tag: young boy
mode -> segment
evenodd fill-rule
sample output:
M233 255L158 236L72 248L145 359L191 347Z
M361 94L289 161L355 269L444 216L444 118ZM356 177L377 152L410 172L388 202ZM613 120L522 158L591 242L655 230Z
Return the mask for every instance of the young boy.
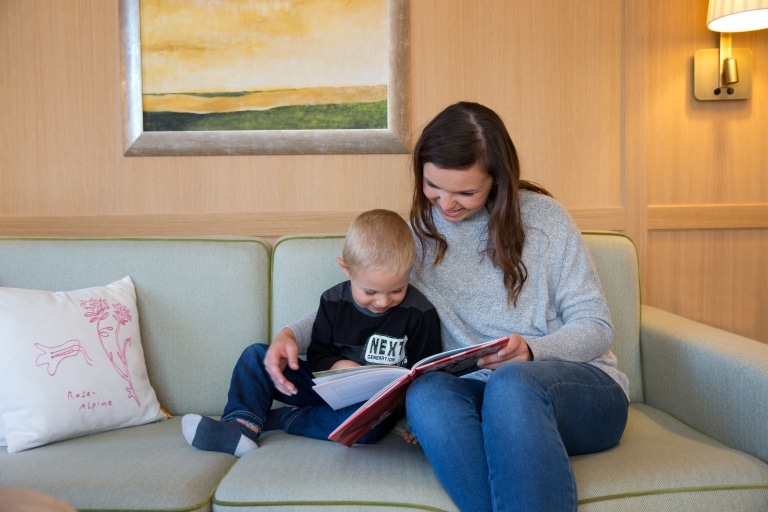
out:
M300 370L285 369L284 375L296 386L298 393L289 397L277 391L264 367L263 361L268 345L254 344L245 350L234 367L227 403L220 421L194 414L182 417L182 433L191 445L204 450L225 452L240 456L258 447L257 441L263 430L282 429L289 433L323 440L358 408L360 403L334 411L313 391L312 372L369 364L383 364L410 367L421 359L441 351L440 325L436 310L420 291L408 285L416 254L412 232L405 221L395 212L378 209L362 213L349 226L341 257L337 261L348 280L325 291L321 297L306 361L300 361ZM374 443L391 429L398 417L392 415L360 439L357 443ZM290 406L271 410L274 399Z

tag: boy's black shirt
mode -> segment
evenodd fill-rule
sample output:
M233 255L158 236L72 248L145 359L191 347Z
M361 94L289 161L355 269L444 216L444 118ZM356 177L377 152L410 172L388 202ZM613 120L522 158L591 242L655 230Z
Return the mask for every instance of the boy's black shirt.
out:
M312 372L328 370L339 360L347 359L362 365L383 364L410 367L421 359L440 352L441 348L440 325L436 309L419 290L409 285L403 303L381 314L375 314L357 305L353 300L350 281L345 281L327 290L322 294L318 311L313 327L311 344L308 349L307 356Z

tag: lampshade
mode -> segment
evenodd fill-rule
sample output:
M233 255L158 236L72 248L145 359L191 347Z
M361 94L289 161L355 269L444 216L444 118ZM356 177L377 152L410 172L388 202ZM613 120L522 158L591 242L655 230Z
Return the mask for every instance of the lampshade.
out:
M768 0L710 0L709 5L707 23L708 29L718 32L741 32L757 30L768 28Z

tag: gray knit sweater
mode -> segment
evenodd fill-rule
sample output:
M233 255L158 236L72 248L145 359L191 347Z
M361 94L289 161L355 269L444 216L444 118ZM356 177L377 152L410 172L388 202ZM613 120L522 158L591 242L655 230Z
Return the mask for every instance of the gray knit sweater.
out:
M437 211L434 216L436 227L448 242L448 249L440 265L433 267L434 256L433 247L428 246L423 266L420 262L420 253L412 277L412 283L435 305L440 317L443 349L448 350L518 333L526 340L536 360L561 360L587 363L600 368L620 384L628 397L628 378L616 367L616 359L610 349L613 338L613 329L597 273L577 227L565 209L551 197L522 190L520 196L525 238L523 259L528 275L515 307L508 303L502 274L484 254L487 238L488 213L483 210L468 219L455 223L446 222ZM302 349L308 346L314 312L291 326ZM488 378L489 370L473 373L474 378ZM417 249L421 252L421 245L417 240Z

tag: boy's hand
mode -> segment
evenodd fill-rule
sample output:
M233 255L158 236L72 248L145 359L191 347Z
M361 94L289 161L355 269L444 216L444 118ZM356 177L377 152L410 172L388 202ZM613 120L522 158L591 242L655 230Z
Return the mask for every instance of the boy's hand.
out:
M341 359L333 364L330 369L333 370L337 369L355 367L361 366L357 363L353 361L345 359Z
M296 387L284 377L283 370L287 366L294 370L299 370L298 357L298 346L293 331L285 327L275 336L270 345L265 356L264 361L265 368L278 391L285 395L295 395L297 391Z

